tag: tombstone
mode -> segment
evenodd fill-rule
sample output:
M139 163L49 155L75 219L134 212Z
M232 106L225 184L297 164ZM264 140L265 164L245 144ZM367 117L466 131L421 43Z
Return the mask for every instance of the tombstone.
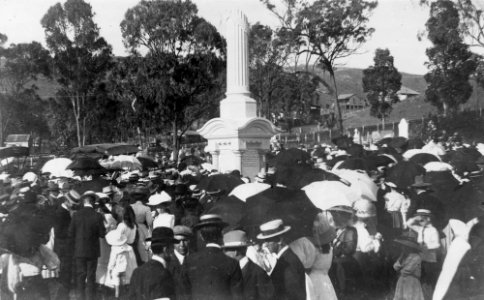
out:
M264 165L264 155L270 148L270 140L278 131L269 120L257 117L257 102L250 97L249 82L248 35L249 27L246 16L240 11L236 10L231 12L224 21L226 27L225 36L227 43L227 87L226 98L220 102L220 117L209 120L202 128L198 130L199 134L208 140L207 150L212 154L214 167L223 172L238 170L245 176L254 177Z
M409 126L409 125L407 121L403 117L399 123L398 128L399 135L400 137L404 137L408 139L409 137L409 132L408 134Z
M360 144L361 142L361 136L359 131L356 127L354 130L353 138L353 142L357 144Z

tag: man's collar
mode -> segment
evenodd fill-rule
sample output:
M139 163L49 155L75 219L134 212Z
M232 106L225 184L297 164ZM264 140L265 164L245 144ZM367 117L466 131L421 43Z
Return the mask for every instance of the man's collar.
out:
M213 243L208 243L207 242L206 247L211 247L221 249L221 246L219 244Z
M289 246L287 245L281 249L277 254L277 256L276 254L277 259L281 259L280 258L289 248Z
M185 256L181 254L175 249L174 248L174 253L176 257L180 263L180 265L183 264L184 260L186 256Z
M92 208L94 207L90 204L83 204L84 207L88 207Z
M248 263L249 261L248 257L244 256L243 258L239 260L240 269L242 270Z
M152 260L158 261L159 262L166 268L167 263L166 263L165 259L160 256L153 254L152 256Z
M70 209L65 205L67 204L63 203L62 202L61 207L63 207L65 210L70 211Z

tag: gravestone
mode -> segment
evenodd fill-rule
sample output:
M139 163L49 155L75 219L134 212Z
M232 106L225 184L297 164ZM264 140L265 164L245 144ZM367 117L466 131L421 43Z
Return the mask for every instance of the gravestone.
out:
M409 138L409 134L408 129L409 131L409 125L405 118L403 118L399 123L398 128L398 132L400 137L404 137L408 139Z

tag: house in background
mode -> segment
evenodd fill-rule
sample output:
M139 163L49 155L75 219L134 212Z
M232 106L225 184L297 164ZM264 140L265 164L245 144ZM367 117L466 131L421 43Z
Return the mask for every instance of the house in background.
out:
M340 94L338 97L338 101L340 105L340 107L343 112L359 110L363 109L368 106L368 105L365 99L363 99L358 96L354 94Z
M410 99L419 95L420 95L420 93L407 87L403 86L401 86L401 88L397 93L397 95L400 101Z

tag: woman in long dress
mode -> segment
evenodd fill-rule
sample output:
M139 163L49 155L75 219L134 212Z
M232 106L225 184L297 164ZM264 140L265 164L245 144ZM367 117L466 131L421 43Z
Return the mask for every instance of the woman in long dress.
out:
M424 297L420 281L421 273L421 264L422 260L419 251L419 246L417 242L410 239L411 238L403 238L396 239L395 242L399 243L402 247L402 253L394 265L394 269L399 273L399 279L398 279L393 300L424 300Z

